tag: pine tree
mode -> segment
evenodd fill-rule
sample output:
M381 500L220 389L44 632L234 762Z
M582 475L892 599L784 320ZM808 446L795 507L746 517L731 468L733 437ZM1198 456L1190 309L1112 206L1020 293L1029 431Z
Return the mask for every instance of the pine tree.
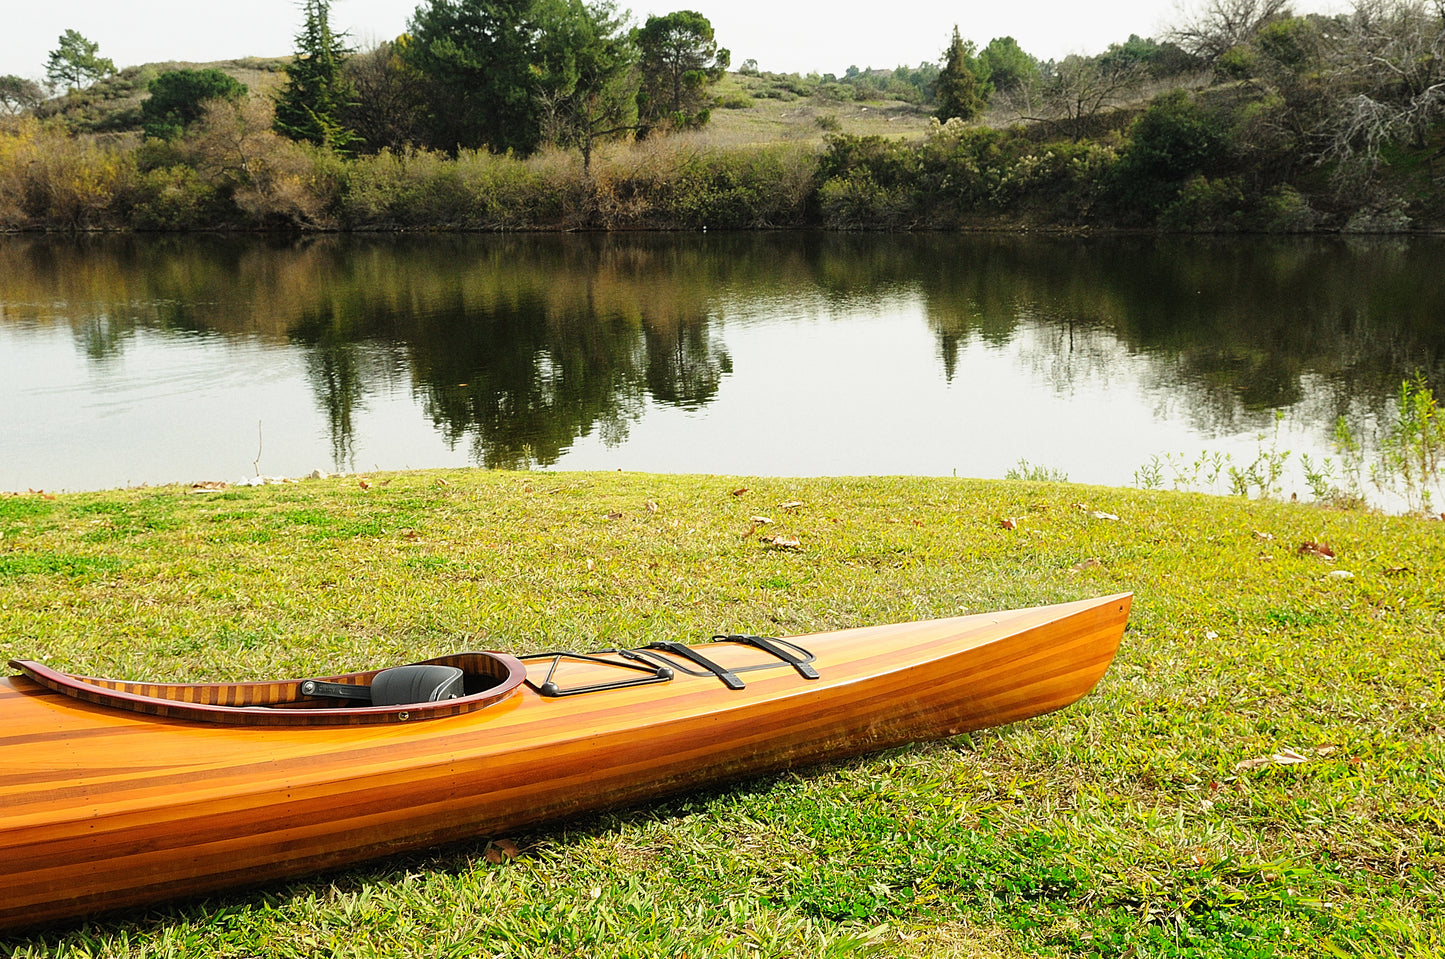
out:
M966 120L972 119L984 110L987 91L985 85L979 74L974 45L971 41L964 41L955 25L950 44L944 55L944 63L937 81L937 115L940 120L946 120L956 117Z
M275 129L292 140L306 141L343 152L349 150L358 139L355 133L344 125L341 118L353 99L351 87L343 72L344 63L352 51L344 45L345 35L333 33L329 21L330 0L304 0L305 21L301 33L296 37L297 51L295 58L286 66L287 81L277 100Z

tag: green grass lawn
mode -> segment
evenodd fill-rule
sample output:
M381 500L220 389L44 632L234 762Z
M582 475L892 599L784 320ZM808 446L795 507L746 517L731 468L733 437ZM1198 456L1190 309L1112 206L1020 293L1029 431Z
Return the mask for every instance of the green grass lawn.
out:
M205 492L168 487L73 495L0 496L0 653L90 673L167 680L286 676L393 664L465 648L593 647L743 631L777 635L1047 603L1131 589L1134 613L1118 659L1094 693L1064 712L997 730L735 784L512 836L472 841L337 873L0 940L0 954L22 956L1193 956L1438 955L1445 946L1445 678L1445 523L1302 505L1053 483L896 478L814 479L453 471L384 474ZM777 549L759 539L764 531L800 540L800 549Z

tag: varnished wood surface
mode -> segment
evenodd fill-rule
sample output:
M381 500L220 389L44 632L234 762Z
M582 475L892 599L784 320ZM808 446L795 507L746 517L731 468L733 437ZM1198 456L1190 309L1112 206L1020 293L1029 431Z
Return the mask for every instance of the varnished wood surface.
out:
M241 683L149 683L70 675L33 661L11 660L10 666L38 684L56 692L97 705L171 719L250 725L353 725L395 722L414 722L453 716L489 706L513 693L526 677L526 668L514 656L498 653L462 653L425 660L425 664L452 666L463 670L469 694L456 699L394 706L360 705L325 699L307 700L300 691L303 679ZM312 678L323 682L368 685L380 669L357 673Z
M542 698L525 686L484 709L431 722L369 725L243 727L160 718L79 702L22 677L0 678L0 930L63 920L98 911L318 871L410 848L508 830L715 782L1021 720L1067 706L1092 689L1112 660L1124 629L1131 597L1123 595L1048 607L794 637L814 654L821 679L807 680L788 667L743 673L748 688L730 691L712 677L679 676L670 682L558 699Z

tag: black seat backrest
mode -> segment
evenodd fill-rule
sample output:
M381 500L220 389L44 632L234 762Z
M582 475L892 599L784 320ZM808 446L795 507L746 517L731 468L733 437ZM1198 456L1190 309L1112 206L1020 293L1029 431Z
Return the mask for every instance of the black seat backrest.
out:
M433 702L457 698L465 695L463 670L455 667L431 664L417 664L384 669L375 675L370 686L371 704L386 706Z

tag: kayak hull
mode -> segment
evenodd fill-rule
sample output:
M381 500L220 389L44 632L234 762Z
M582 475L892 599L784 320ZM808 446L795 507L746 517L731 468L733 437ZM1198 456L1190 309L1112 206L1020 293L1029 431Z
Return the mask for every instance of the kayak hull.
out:
M163 718L78 700L20 676L0 679L0 927L16 928L319 871L468 837L488 836L724 781L1023 720L1070 705L1094 687L1116 654L1131 602L1122 595L1055 606L791 637L814 656L815 680L786 665L743 673L745 689L730 689L713 677L682 673L662 683L550 699L525 684L483 709L425 722L328 726L238 726Z

